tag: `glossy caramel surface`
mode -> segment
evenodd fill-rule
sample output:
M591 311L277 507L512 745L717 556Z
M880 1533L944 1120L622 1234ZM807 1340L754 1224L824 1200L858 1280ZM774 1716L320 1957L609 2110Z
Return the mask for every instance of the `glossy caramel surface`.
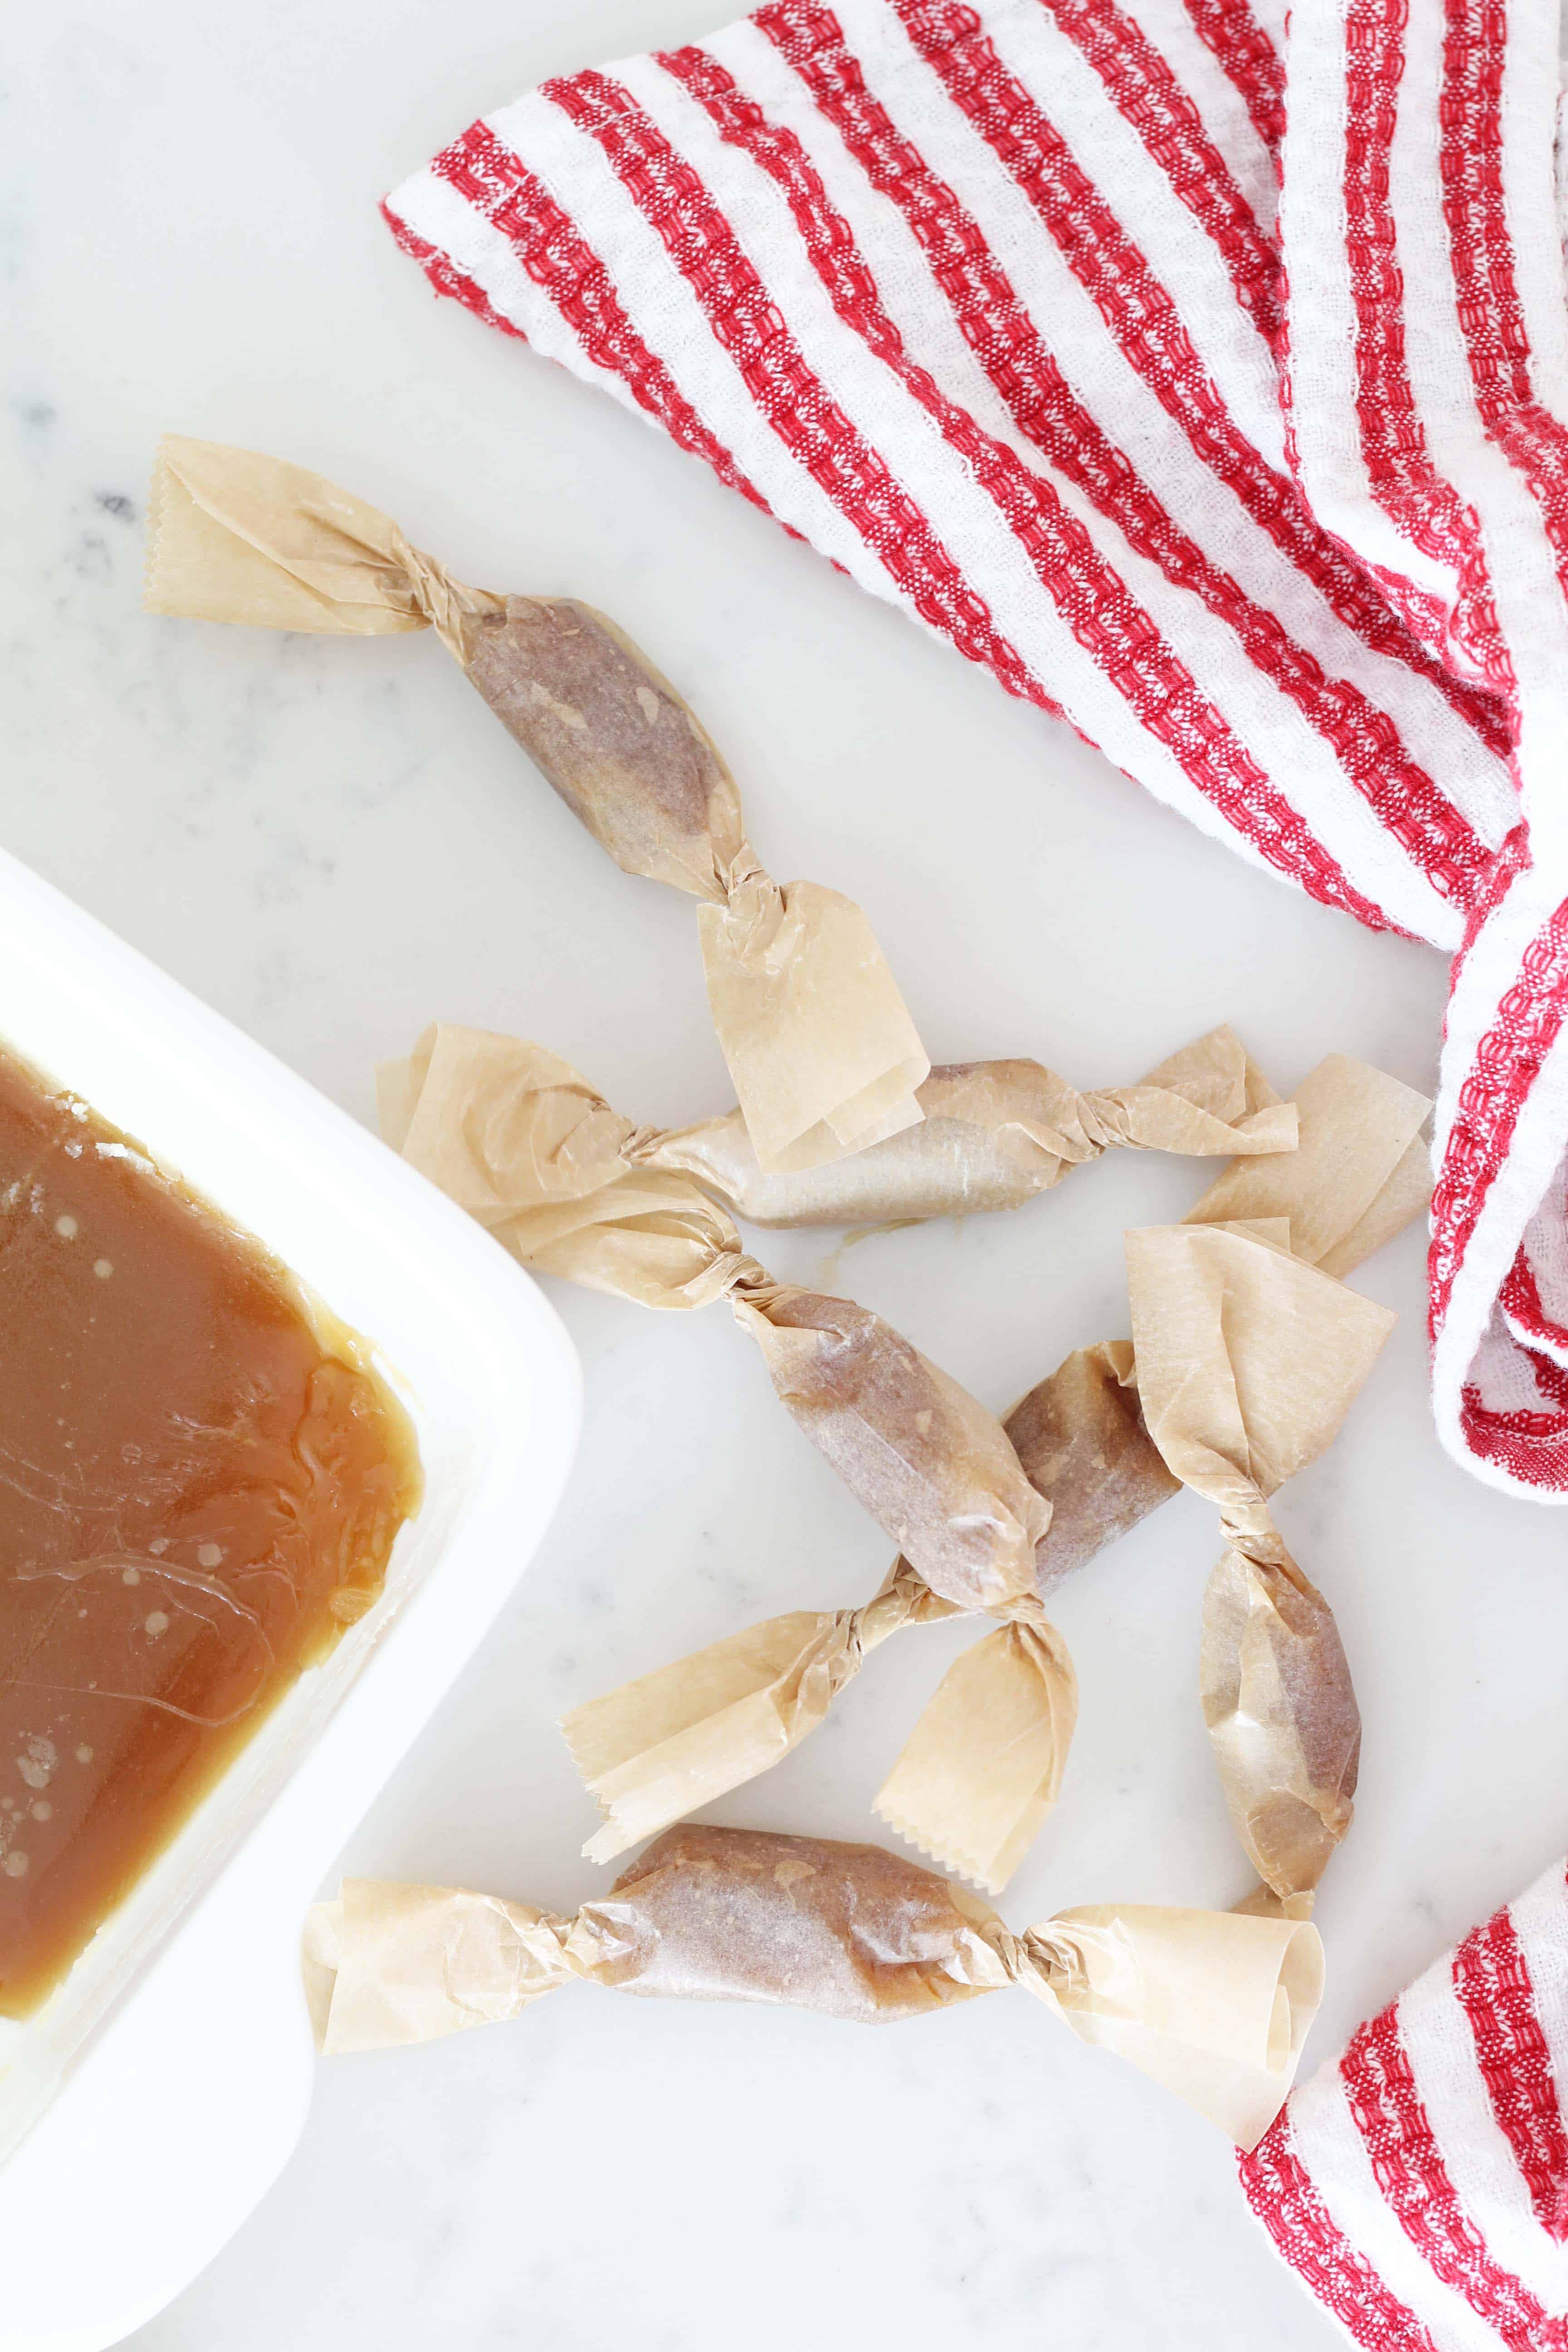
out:
M420 1498L418 1460L408 1422L353 1339L312 1317L288 1275L256 1244L156 1170L128 1139L0 1053L0 2014L22 2018L37 2007L300 1670L320 1659L380 1591L395 1532Z

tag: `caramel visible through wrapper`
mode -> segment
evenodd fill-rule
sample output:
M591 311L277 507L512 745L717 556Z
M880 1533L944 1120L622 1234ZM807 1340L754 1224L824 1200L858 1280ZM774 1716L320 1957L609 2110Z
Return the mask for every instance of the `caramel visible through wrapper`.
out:
M1361 1745L1359 1709L1335 1618L1325 1599L1291 1560L1260 1561L1228 1549L1211 1575L1204 1603L1200 1683L1205 1715L1232 1820L1241 1844L1270 1891L1282 1899L1310 1895L1352 1820Z
M732 1214L763 1225L873 1224L1020 1206L1109 1148L1156 1149L1190 1154L1288 1152L1298 1132L1295 1105L1259 1101L1263 1090L1238 1037L1223 1028L1196 1040L1135 1085L1082 1094L1037 1063L1015 1060L948 1066L933 1071L915 1091L921 1119L827 1164L763 1170L740 1109L675 1131L637 1126L619 1114L570 1066L531 1042L445 1023L426 1030L405 1062L384 1064L377 1076L382 1132L393 1146L487 1224L586 1195L626 1176L689 1177Z
M1206 1197L1215 1206L1255 1211L1217 1229L1243 1278L1229 1287L1202 1241L1176 1227L1151 1263L1177 1299L1196 1312L1205 1398L1232 1398L1224 1440L1242 1461L1248 1412L1263 1442L1273 1421L1294 1428L1268 1475L1271 1483L1330 1441L1388 1319L1320 1274L1289 1272L1294 1220L1326 1255L1350 1263L1418 1212L1423 1189L1410 1176L1425 1152L1408 1139L1429 1105L1382 1074L1336 1055L1300 1091L1306 1155L1237 1161ZM771 1768L813 1730L870 1651L900 1628L973 1609L975 1598L942 1597L901 1558L877 1595L858 1610L792 1612L734 1634L574 1710L562 1727L605 1821L584 1852L601 1861ZM1360 1729L1353 1694L1331 1612L1276 1542L1277 1559L1222 1561L1205 1602L1203 1697L1237 1832L1256 1863L1303 1902L1350 1819ZM1058 1789L1076 1705L1071 1664L1031 1594L1008 1593L994 1608L1005 1622L957 1661L923 1715L876 1802L879 1816L942 1864L997 1892L1028 1845ZM1132 1345L1123 1339L1076 1351L1022 1400L1003 1424L1020 1467L1051 1514L1035 1549L1035 1591L1043 1595L1181 1488L1146 1427ZM1262 1112L1272 1097L1228 1031L1217 1031L1152 1072L1144 1088L1221 1087L1204 1115ZM615 1150L679 1160L710 1181L738 1165L733 1122L721 1120L669 1139L620 1126ZM929 1086L926 1127L866 1155L866 1163L907 1160L918 1186L930 1187L933 1139L960 1133L942 1073ZM1289 1398L1294 1338L1325 1320L1352 1335L1345 1349L1329 1328L1325 1392L1309 1406ZM987 1148L1019 1109L1018 1096L1004 1065L976 1066L969 1108L985 1104ZM808 1180L770 1180L766 1198L820 1201L862 1164L851 1161ZM537 1115L502 1112L498 1101L467 1132ZM557 1125L576 1139L587 1116L575 1102ZM1238 1508L1261 1496L1238 1472ZM1254 1196L1241 1181L1254 1168L1268 1180ZM1231 1579L1245 1569L1245 1603L1237 1608ZM1143 1285L1144 1323L1161 1293ZM1248 1249L1286 1261L1272 1271ZM1152 1349L1152 1386L1163 1379Z
M1297 1139L1296 1107L1274 1100L1233 1031L1221 1027L1191 1043L1134 1085L1081 1092L1037 1062L1016 1058L942 1066L931 1070L915 1094L922 1121L826 1164L762 1168L739 1111L669 1133L644 1135L636 1148L644 1163L686 1170L737 1214L762 1225L872 1224L1017 1208L1058 1183L1068 1171L1115 1148L1157 1150L1194 1156L1289 1152Z
M1127 1249L1140 1389L1148 1430L1171 1471L1218 1507L1228 1547L1210 1582L1205 1606L1202 1664L1203 1706L1231 1817L1254 1868L1280 1898L1311 1891L1351 1822L1359 1756L1360 1717L1337 1626L1327 1603L1289 1555L1268 1510L1268 1498L1331 1443L1394 1321L1391 1313L1243 1228L1187 1226L1129 1233Z
M1051 1506L1051 1522L1036 1553L1037 1587L1043 1595L1180 1490L1180 1482L1168 1469L1144 1427L1131 1345L1119 1340L1076 1351L1025 1396L1005 1421L1004 1427L1032 1485Z
M470 680L571 810L623 869L722 904L729 875L746 852L738 790L727 765L687 703L642 652L604 614L575 600L511 596L497 611L478 620L468 632L464 660Z
M567 1917L468 1891L347 1881L338 1902L318 1906L306 1925L305 1971L320 2042L330 2053L407 2044L515 2016L542 1994L575 1979L644 1997L788 2004L846 2021L877 2024L928 2013L1015 1983L1084 2041L1114 2050L1250 2147L1285 2099L1322 1988L1322 1946L1311 1925L1274 1916L1104 1904L1066 1911L1016 1934L987 1906L909 1858L873 1845L688 1824L660 1836L619 1878L611 1892Z
M468 634L467 667L471 680L580 820L626 871L669 883L699 898L699 930L710 1008L758 1162L764 1170L808 1170L920 1123L916 1090L930 1070L929 1060L865 913L843 896L807 880L780 886L759 864L744 835L738 792L730 771L689 707L641 650L604 615L575 601L507 598L503 613L478 621Z
M580 821L623 869L695 894L710 1010L762 1166L806 1168L862 1148L921 1119L915 1094L931 1064L866 916L847 899L812 882L775 883L747 844L735 781L703 727L671 684L613 621L576 599L502 595L468 588L409 542L391 519L314 473L258 454L170 436L161 446L153 488L145 602L155 613L359 636L434 627L476 688Z
M1033 1592L1035 1552L1048 1523L1048 1510L1033 1489L994 1415L876 1316L854 1303L789 1286L766 1285L735 1296L734 1310L759 1344L775 1389L789 1412L937 1594L968 1607L1003 1607Z
M262 1248L155 1169L137 1144L0 1055L0 2013L23 2018L37 2008L301 1671L320 1661L379 1594L396 1531L417 1507L421 1483L412 1429L359 1341L305 1299Z

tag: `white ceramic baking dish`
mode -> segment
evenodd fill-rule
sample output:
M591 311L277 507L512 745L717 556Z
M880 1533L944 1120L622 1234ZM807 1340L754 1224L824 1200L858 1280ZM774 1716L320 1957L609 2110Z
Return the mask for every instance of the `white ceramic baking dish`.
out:
M314 2063L299 1971L300 1920L346 1836L482 1636L536 1547L561 1493L577 1434L581 1381L571 1342L535 1286L488 1236L342 1111L25 868L0 854L0 1038L127 1131L271 1249L375 1349L416 1424L426 1483L421 1510L399 1536L383 1599L287 1696L33 2021L0 2030L0 2352L99 2352L154 2315L218 2250L275 2179L303 2127Z

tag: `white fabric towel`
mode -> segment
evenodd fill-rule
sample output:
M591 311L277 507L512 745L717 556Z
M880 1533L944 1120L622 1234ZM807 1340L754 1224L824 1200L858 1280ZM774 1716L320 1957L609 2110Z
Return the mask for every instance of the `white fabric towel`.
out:
M1296 2091L1263 2141L1239 2166L1247 2198L1280 2252L1357 2346L1394 2352L1568 2352L1568 2146L1563 2091L1568 2081L1568 1867L1558 1862L1528 1892L1476 1930L1353 2037L1344 2054Z

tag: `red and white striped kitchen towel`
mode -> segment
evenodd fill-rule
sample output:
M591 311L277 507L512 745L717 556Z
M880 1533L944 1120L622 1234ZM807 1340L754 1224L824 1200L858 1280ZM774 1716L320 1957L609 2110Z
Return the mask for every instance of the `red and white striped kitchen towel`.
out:
M1552 0L1295 0L1287 32L1283 0L777 1L701 44L557 79L477 123L387 201L391 226L438 289L647 414L747 498L1047 711L1060 712L1121 767L1213 835L1355 917L1456 952L1438 1117L1430 1277L1436 1411L1446 1444L1494 1485L1568 1499L1568 335L1554 172L1558 12Z
M1389 2352L1568 2352L1568 1865L1559 1862L1517 1901L1496 1914L1355 2035L1345 2053L1294 2093L1268 2135L1239 2166L1248 2201L1280 2252L1357 2345Z

